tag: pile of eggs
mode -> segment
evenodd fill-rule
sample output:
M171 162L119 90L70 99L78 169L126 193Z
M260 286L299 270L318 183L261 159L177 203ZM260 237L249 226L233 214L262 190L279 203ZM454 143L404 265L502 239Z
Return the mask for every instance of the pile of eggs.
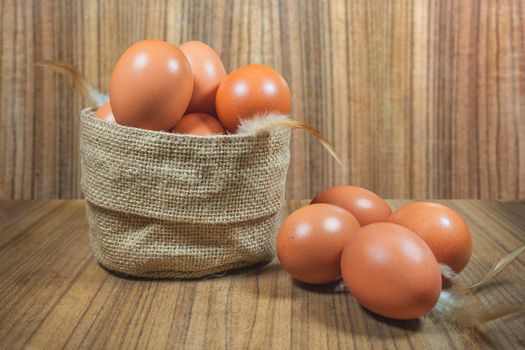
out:
M430 311L438 301L442 286L441 264L447 265L457 274L468 264L472 249L472 237L467 225L455 211L441 204L428 202L412 202L393 212L387 202L372 192L356 186L338 186L326 190L316 196L310 204L295 211L285 219L278 233L276 246L278 257L283 268L298 281L310 284L323 284L337 281L342 277L348 289L361 305L379 315L395 319L412 319L420 317Z
M471 256L472 240L468 227L459 215L450 208L436 203L418 202L407 204L393 213L388 204L377 195L365 189L354 186L338 186L324 191L315 197L310 205L298 209L284 221L277 235L277 254L284 269L299 281L311 284L324 284L343 279L351 294L366 308L382 316L397 319L411 319L419 317L431 310L437 302L442 288L441 263L458 273L466 266ZM203 135L235 133L242 120L269 113L289 114L291 107L291 97L288 85L282 76L272 68L262 65L247 65L227 74L219 56L210 46L198 41L189 41L177 47L165 41L155 40L143 40L134 44L125 51L116 63L111 77L109 100L95 112L96 118L107 122L138 128L184 134Z
M227 75L223 64L217 53L205 43L197 41L190 41L177 46L161 40L143 40L134 44L125 51L116 63L111 77L110 86L109 101L98 109L95 114L96 118L111 123L151 130L166 131L185 134L204 135L235 133L241 120L268 113L289 114L291 106L291 97L288 85L282 76L275 70L265 65L250 65L242 67Z

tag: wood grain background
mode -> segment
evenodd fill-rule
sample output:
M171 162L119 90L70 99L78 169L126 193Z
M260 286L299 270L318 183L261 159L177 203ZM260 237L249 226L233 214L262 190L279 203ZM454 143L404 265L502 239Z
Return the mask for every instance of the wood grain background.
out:
M57 1L1 0L0 11L1 80L0 87L0 198L81 198L79 183L79 130L78 111L87 104L62 77L32 66L33 62L43 59L59 59L80 69L92 83L106 91L113 64L123 50L135 41L146 38L161 38L177 44L190 39L204 40L219 52L228 70L250 63L265 63L278 69L290 84L293 96L293 116L319 127L348 165L341 169L319 145L298 131L294 134L292 163L289 173L288 198L307 198L326 187L338 184L351 183L367 187L389 198L525 198L525 58L525 4L520 0L316 1Z

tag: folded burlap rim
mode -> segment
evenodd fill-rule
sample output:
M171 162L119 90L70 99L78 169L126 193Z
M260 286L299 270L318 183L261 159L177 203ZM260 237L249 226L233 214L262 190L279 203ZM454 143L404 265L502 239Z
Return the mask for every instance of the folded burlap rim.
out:
M95 204L108 208L144 216L177 221L207 223L244 221L274 213L284 204L283 192L286 172L289 162L290 130L277 130L265 135L225 135L208 137L174 134L108 124L93 118L91 108L82 111L82 185L86 198Z

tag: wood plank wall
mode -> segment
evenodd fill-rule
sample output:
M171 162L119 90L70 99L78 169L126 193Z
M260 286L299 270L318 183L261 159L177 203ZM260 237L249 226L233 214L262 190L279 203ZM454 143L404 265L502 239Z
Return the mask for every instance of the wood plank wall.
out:
M320 128L348 165L341 169L316 142L297 131L293 139L293 155L288 181L288 198L308 198L328 186L349 183L365 186L388 198L486 198L525 199L525 3L520 0L417 0L395 1L374 0L324 1L209 1L1 0L0 11L0 75L0 198L79 198L79 130L78 111L87 104L61 76L33 67L32 63L42 59L59 59L77 67L99 88L107 90L112 67L122 51L133 42L145 38L166 39L176 44L192 39L206 41L219 52L228 70L250 63L265 63L278 69L290 84L293 95L293 116Z

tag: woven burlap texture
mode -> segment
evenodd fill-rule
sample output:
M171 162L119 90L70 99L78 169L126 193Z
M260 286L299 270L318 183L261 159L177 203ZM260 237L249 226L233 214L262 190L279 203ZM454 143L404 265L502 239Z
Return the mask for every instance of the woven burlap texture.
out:
M85 197L91 244L97 260L108 269L133 276L157 278L196 278L215 274L269 260L273 257L275 237L279 222L279 212L284 202L285 183L290 157L289 150L290 130L278 130L262 135L225 135L205 137L173 134L112 125L94 118L92 108L81 111L81 184Z

